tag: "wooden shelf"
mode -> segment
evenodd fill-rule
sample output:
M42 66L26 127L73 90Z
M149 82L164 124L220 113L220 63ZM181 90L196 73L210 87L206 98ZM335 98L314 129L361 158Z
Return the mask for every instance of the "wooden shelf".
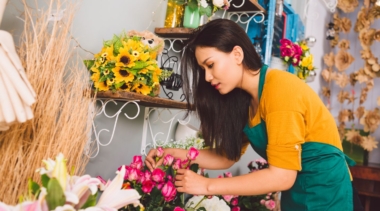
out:
M187 109L187 103L173 100L156 97L153 97L140 94L132 92L118 92L114 93L111 91L101 91L103 92L98 92L96 93L96 97L100 99L111 99L127 101L137 100L139 105L150 107L166 108L181 109ZM92 93L95 94L94 90Z
M239 8L235 8L235 7L231 5L229 9L228 8L228 12L246 12L259 11L265 13L266 13L266 10L256 1L258 0L246 0L243 6ZM238 6L242 3L242 0L237 1L235 0L234 0L230 3L233 4L234 4Z
M160 36L162 37L169 38L188 38L192 32L193 30L194 29L186 28L155 28L155 33Z

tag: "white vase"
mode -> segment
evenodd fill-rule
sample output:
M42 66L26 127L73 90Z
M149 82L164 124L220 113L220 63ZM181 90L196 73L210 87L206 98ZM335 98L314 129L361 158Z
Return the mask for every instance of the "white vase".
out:
M271 56L273 57L271 57L271 61L269 67L269 68L274 69L276 69L281 70L288 71L288 65L285 63L284 62L281 58Z

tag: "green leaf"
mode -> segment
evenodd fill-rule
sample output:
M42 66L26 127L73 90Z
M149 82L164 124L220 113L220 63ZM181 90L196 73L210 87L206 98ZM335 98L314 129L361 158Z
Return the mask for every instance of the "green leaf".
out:
M62 206L65 204L66 200L64 193L61 186L56 178L52 178L49 182L47 188L47 192L46 199L49 210L55 210L58 206Z
M86 65L87 70L90 70L94 64L95 62L95 60L83 60L85 67Z
M28 190L30 191L32 195L36 195L40 189L40 185L30 179L29 178L28 185Z
M137 61L136 60L135 65L132 69L135 69L140 70L148 66L148 64L146 62L142 61Z
M118 89L126 83L123 81L119 83L117 83L114 85L116 89Z
M196 210L198 211L205 211L207 210L203 207L201 207Z
M104 74L99 80L99 82L103 82L107 80L107 78Z
M90 195L85 203L81 208L82 209L86 209L86 208L95 206L97 201L95 200L97 200L98 192L96 194L92 195Z
M191 164L190 169L191 170L196 173L197 173L197 172L199 168L199 164L193 163L195 164Z
M207 15L209 17L213 16L212 15L212 8L209 4L206 8L202 7L200 7L199 11L200 15Z
M50 179L46 174L42 174L44 175L41 175L41 182L43 187L47 188L48 184L50 180Z

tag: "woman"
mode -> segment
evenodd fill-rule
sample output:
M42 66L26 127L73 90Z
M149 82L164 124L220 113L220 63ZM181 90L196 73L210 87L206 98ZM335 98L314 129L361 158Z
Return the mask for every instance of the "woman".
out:
M282 211L314 210L353 211L353 196L352 179L343 153L340 139L334 119L317 95L309 86L295 76L285 71L272 70L262 63L253 46L243 29L231 20L218 19L208 23L195 31L189 40L182 61L182 74L184 78L184 92L187 97L187 102L192 102L200 119L202 134L208 146L215 146L210 150L202 150L194 162L204 169L226 169L233 165L245 151L248 144L262 157L268 160L269 168L251 173L230 178L205 178L188 170L178 170L175 184L179 192L202 195L258 195L282 190L281 207ZM151 170L162 163L154 161L155 149L148 153L145 163ZM186 159L186 151L179 149L165 149L165 152L182 159Z

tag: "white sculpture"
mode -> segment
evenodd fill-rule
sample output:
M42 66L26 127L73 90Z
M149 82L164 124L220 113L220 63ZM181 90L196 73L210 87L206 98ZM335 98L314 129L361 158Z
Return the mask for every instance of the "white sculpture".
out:
M31 108L32 104L36 102L36 94L33 89L27 78L20 59L16 51L12 35L6 31L0 30L0 131L8 130L10 125L16 122L22 123L33 118L33 113ZM7 0L0 0L0 24L2 19Z

